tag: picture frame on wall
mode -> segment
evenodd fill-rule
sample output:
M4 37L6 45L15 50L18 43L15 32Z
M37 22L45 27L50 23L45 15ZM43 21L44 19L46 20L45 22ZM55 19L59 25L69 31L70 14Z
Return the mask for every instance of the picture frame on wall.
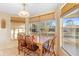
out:
M6 23L5 19L1 19L1 28L4 29L6 28Z

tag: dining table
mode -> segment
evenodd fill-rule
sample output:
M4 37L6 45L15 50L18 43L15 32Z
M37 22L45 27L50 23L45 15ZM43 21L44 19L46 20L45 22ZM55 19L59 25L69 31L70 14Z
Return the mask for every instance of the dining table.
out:
M50 37L41 36L38 38L37 36L37 44L39 47L39 51L40 49L39 53L40 57L43 53L43 44L52 38L49 36ZM39 42L38 43L38 41L39 41Z

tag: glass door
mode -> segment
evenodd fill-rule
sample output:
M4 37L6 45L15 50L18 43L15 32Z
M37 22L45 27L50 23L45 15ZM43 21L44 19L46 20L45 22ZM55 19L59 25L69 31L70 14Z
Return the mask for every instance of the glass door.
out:
M79 8L77 9L76 9L68 14L62 18L63 20L63 47L68 54L71 55L77 55L75 56L79 55L78 51L79 53Z

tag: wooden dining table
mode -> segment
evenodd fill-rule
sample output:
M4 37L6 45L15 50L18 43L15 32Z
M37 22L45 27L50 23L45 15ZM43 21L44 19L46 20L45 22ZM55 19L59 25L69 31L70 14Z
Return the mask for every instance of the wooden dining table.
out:
M39 48L40 52L39 50L40 57L43 53L43 44L49 40L50 39L52 38L50 37L45 37L41 36L40 38L39 36L39 42L37 42L38 47L39 45ZM38 39L37 38L37 40L38 40Z

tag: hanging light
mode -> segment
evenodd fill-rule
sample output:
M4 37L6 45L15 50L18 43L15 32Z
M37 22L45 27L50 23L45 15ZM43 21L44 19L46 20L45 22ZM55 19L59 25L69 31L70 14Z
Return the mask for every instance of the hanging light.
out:
M19 12L19 16L24 17L29 17L29 13L27 9L26 11L26 4L24 4L26 3L22 4L23 9Z

